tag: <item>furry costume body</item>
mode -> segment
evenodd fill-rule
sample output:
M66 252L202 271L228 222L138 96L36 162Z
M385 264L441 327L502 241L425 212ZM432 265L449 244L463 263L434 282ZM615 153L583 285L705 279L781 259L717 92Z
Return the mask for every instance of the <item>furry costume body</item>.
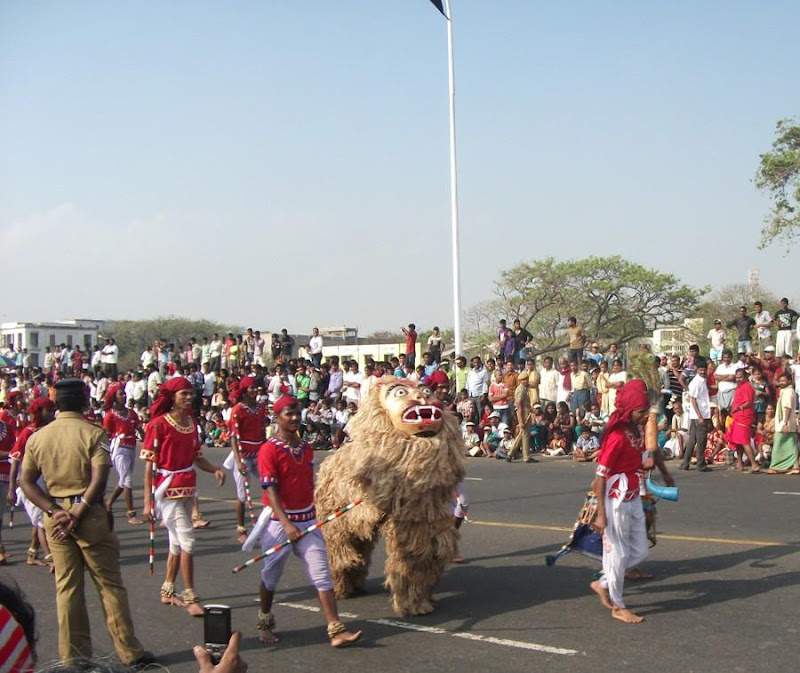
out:
M428 614L433 611L432 595L444 568L456 554L459 535L453 524L452 503L457 486L465 476L464 446L455 415L442 411L427 387L388 377L372 387L348 430L352 440L323 462L318 475L315 498L319 519L323 518L350 501L366 496L365 501L350 513L328 524L324 530L336 597L345 597L363 591L372 552L381 531L386 540L385 586L390 588L393 611L399 616Z

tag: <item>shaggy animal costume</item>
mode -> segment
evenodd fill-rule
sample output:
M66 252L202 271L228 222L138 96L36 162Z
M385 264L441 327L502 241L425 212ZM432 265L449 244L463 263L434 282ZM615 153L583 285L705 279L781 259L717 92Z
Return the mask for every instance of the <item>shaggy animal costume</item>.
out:
M455 415L443 410L428 388L406 380L386 377L372 386L348 429L352 440L323 462L318 476L315 499L320 520L349 502L365 496L365 501L347 515L328 524L324 530L336 597L346 597L363 591L372 552L380 530L386 538L385 586L390 589L393 609L397 615L422 615L433 611L432 595L444 568L456 554L459 535L453 524L452 509L453 494L465 475L464 445Z

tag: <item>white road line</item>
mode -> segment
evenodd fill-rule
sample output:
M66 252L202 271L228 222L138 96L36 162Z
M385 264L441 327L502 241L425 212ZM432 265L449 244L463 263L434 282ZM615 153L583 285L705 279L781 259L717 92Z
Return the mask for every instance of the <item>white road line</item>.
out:
M476 481L482 481L483 479L484 478L466 477L465 476L465 480Z
M800 496L800 492L789 492L775 491L777 492L773 492L773 494L778 495L796 495Z
M426 626L389 619L373 619L366 622L380 625L420 632L442 635L447 635L458 638L521 649L531 650L554 654L570 656L577 654L576 650L561 648L533 643L498 638L467 632L455 632L437 627ZM317 613L321 611L320 607L290 602L280 602L280 606ZM340 616L352 619L357 619L358 615L342 612Z
M532 643L507 639L503 639L466 632L454 632L439 628L426 626L386 619L366 620L371 623L409 630L450 636L458 638L523 649L539 651L552 654L571 656L577 654L576 650L554 647Z
M282 602L277 604L284 607L285 607L319 613L322 610L319 607L295 603L286 602ZM340 612L339 615L343 617L353 619L357 619L359 616L355 614L344 612Z

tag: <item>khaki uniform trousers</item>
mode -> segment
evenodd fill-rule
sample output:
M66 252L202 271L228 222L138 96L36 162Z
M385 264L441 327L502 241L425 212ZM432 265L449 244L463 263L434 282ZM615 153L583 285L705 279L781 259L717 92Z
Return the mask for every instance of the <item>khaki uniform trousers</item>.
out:
M45 527L55 567L57 613L59 625L59 655L62 661L92 656L90 628L84 592L84 570L88 571L100 595L108 631L122 664L130 664L142 655L144 650L135 635L126 590L123 585L119 562L120 551L118 538L110 528L107 512L101 504L95 504L67 539L57 541L53 536L53 526L51 517L45 517ZM71 506L70 499L57 500L67 512Z
M521 445L522 451L522 456L523 460L528 460L530 457L530 433L531 425L530 416L528 415L525 422L522 426L518 426L518 433L514 439L511 449L508 456L514 458Z

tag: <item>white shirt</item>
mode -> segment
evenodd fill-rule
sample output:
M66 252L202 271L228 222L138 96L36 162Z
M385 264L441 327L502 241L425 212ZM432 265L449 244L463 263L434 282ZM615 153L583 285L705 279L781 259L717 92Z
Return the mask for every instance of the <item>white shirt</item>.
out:
M204 381L203 396L207 397L211 397L214 393L216 384L216 376L213 372L209 372L204 375Z
M145 368L151 364L155 364L155 353L151 350L144 350L140 358L141 364Z
M323 349L323 338L320 336L312 336L309 341L310 351L312 355L317 354L321 354Z
M110 344L103 347L102 351L102 355L106 363L111 364L117 364L118 360L119 350L117 344Z
M124 391L127 399L126 403L132 402L134 398L134 389L135 385L133 379L129 379L126 383L124 387Z
M734 375L737 370L745 366L742 362L736 361L726 366L724 363L720 363L715 370L715 376L724 375L722 376ZM738 385L733 381L718 381L718 392L724 392L734 390Z
M705 378L698 375L692 379L689 385L688 392L690 397L696 400L697 406L703 419L710 419L711 416L707 383ZM689 420L700 420L694 408L695 405L690 403L689 408Z
M488 393L489 379L489 375L488 370L484 367L477 370L473 368L468 372L466 380L466 388L470 397L478 397L484 394Z
M91 367L95 367L99 366L102 362L102 353L99 349L92 352L91 363Z
M555 369L551 368L552 369L542 369L540 372L539 395L541 399L552 401L556 401L559 379L559 374Z
M768 326L772 319L770 313L767 311L763 311L754 315L755 325L756 323L758 337L761 339L766 339L770 337L771 333L771 327Z
M343 388L343 395L348 402L359 402L361 392L359 388L347 386ZM356 383L360 386L363 381L363 373L359 372L351 372L349 371L344 373L343 378L344 384L351 383Z
M137 381L134 381L133 394L133 399L138 400L145 397L147 385L147 381L143 378Z
M159 387L162 383L161 377L158 371L154 370L148 377L147 384L147 390L150 397L154 398L158 392Z
M725 339L726 335L725 330L721 329L712 329L708 331L707 337L711 343L711 347L716 350L724 348Z
M222 342L218 340L212 340L210 343L210 357L217 357L221 356L222 350Z
M790 367L794 375L795 389L799 396L800 394L800 364L792 364Z

